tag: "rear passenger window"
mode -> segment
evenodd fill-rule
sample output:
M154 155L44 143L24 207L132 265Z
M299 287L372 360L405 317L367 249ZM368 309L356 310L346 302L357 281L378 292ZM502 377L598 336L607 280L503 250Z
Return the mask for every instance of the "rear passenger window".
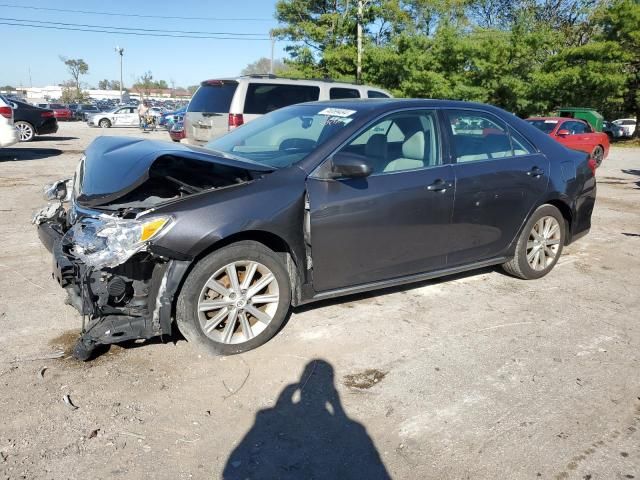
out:
M357 89L343 88L330 88L330 99L341 99L360 98L360 94Z
M312 101L317 101L319 98L320 87L314 86L249 83L247 90L247 95L245 100L244 111L245 114L265 114L283 107L294 104Z
M524 155L532 153L532 149L522 137L512 139L505 125L493 116L479 112L459 111L446 111L452 133L454 152L457 163L461 163L494 159Z
M370 90L367 92L368 98L390 98L388 95L382 92L373 90Z

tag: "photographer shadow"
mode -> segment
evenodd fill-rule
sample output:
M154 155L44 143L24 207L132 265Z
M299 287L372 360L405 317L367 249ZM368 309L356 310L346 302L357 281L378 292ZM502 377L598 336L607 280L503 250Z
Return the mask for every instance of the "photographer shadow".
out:
M285 386L274 407L262 410L257 413L254 425L228 459L222 475L223 479L298 479L302 478L325 479L390 479L389 475L371 439L362 425L350 419L343 410L338 393L335 388L333 367L324 360L313 360L307 364L299 382Z

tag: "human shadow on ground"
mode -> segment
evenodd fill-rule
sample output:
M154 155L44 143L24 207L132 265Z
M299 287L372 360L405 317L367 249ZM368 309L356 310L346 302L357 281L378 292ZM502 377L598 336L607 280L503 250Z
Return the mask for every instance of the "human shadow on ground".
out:
M280 394L275 406L258 412L253 426L227 460L222 476L224 480L247 479L363 479L374 480L391 478L366 430L362 425L348 417L342 407L339 395L334 384L334 371L332 366L324 360L316 359L307 364L299 382L287 385Z

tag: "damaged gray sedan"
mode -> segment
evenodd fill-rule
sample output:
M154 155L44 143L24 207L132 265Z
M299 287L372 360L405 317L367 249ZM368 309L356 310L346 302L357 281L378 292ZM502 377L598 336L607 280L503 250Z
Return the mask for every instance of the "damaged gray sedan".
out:
M83 327L73 355L88 360L97 345L170 335L175 327L189 340L217 354L235 354L257 347L273 337L286 320L290 307L328 298L392 286L499 264L512 275L527 279L541 278L552 270L565 246L589 231L595 198L595 162L586 154L568 150L543 133L505 111L485 105L435 100L367 100L308 103L280 109L253 121L208 144L205 148L129 138L99 137L85 150L73 177L46 187L45 194L51 203L34 217L42 241L53 254L53 275L68 294L68 301L82 314Z

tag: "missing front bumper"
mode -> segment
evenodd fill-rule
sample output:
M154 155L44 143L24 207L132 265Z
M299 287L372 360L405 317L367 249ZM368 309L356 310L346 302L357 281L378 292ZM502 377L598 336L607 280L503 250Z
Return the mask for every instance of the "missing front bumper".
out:
M39 238L53 256L52 276L67 292L67 302L79 311L87 320L74 351L74 357L83 360L89 359L96 346L138 339L147 339L171 334L174 300L190 262L163 257L147 253L138 254L117 267L98 270L86 266L70 253L71 248L58 223L45 222L38 225Z

